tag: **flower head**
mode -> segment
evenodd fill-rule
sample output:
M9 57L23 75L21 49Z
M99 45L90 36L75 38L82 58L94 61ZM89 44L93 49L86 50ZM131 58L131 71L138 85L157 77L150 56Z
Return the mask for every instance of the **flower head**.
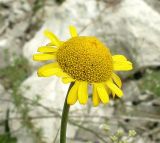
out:
M96 37L86 36L78 36L77 32L75 27L70 26L70 30L71 38L64 42L59 40L53 33L47 30L43 34L50 39L50 43L45 46L39 47L38 50L39 53L33 55L33 59L37 61L44 61L49 60L52 62L43 66L38 69L38 76L44 77L55 76L61 77L63 82L66 83L75 82L68 95L67 103L71 105L76 103L77 99L81 104L86 104L88 100L88 85L92 85L93 89L93 93L92 97L93 105L95 106L99 105L100 102L105 103L109 103L109 94L112 94L114 98L115 96L122 97L123 93L121 89L122 84L121 80L118 75L113 72L116 71L126 71L132 69L132 63L127 60L125 56L121 55L116 55L112 56L109 49L98 39Z

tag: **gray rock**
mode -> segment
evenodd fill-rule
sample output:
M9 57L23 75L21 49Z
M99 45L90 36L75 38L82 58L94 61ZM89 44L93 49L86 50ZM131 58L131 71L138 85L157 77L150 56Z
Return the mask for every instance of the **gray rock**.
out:
M124 82L123 86L124 90L125 99L128 100L132 101L136 99L138 99L141 94L141 93L138 86L137 87L137 82L135 81L126 81L128 82Z
M34 124L34 129L41 129L42 131L42 138L44 138L46 143L52 143L60 127L60 116L62 112L62 106L63 108L64 101L68 87L68 85L64 85L59 79L55 77L49 78L38 78L36 72L32 75L32 76L25 80L21 86L20 90L21 94L25 99L25 101L29 101L29 104L28 102L24 102L24 106L26 103L29 108L30 106L30 110L27 116L34 119L30 121ZM104 105L94 108L90 108L90 100L88 104L88 105L83 106L78 103L78 102L73 106L71 106L70 111L70 120L74 121L77 124L82 124L82 126L87 126L86 122L91 121L93 121L88 124L87 128L89 128L93 129L97 128L96 132L98 133L100 130L100 125L104 123L104 119L98 118L102 116L104 116L107 112L107 117L111 117L114 111L112 105L112 100L108 106L109 107L103 106ZM18 138L18 142L21 143L23 142L24 138L27 138L26 143L34 143L34 139L33 134L27 134L26 130L25 128L21 129L21 122L18 121L20 120L14 120L10 123L12 131L13 130L19 130L13 134ZM67 138L70 139L76 139L76 137L80 137L84 131L85 130L80 128L76 125L71 122L68 123L67 134ZM98 140L92 133L86 131L86 135L81 137L86 140L88 135L89 137L93 139ZM12 117L21 117L21 114L16 112L12 114ZM91 126L92 123L95 123L95 126ZM33 106L30 102L35 103ZM34 102L38 100L35 99L39 99L38 102ZM58 137L57 142L59 139Z
M71 24L75 25L82 35L94 35L98 37L108 45L112 50L113 54L123 54L127 56L134 64L134 68L143 68L149 66L160 66L160 54L159 38L160 30L159 26L160 22L160 16L158 13L142 0L136 0L132 1L128 0L123 0L116 4L107 5L107 3L99 2L99 8L97 5L96 1L70 1L66 1L66 2L55 10L52 17L47 20L44 25L31 41L27 43L24 47L23 53L30 61L34 65L38 64L32 61L32 54L36 52L38 46L44 45L48 40L42 35L42 31L47 28L52 30L56 34L63 40L69 39L68 26ZM71 9L72 6L75 9Z
M144 68L150 66L156 67L160 65L160 48L159 44L160 26L159 28L160 20L160 15L152 8L148 4L142 0L124 0L120 1L115 4L109 4L102 1L98 3L95 1L88 1L84 0L80 1L76 1L68 0L63 4L55 9L52 16L46 21L42 27L36 34L33 39L26 43L23 49L23 54L30 62L34 66L38 66L40 63L32 61L32 55L36 52L38 47L46 44L49 41L43 35L43 30L47 28L53 31L60 39L65 40L69 38L68 26L71 24L76 25L80 35L93 35L98 37L109 46L114 54L124 54L133 62L136 69ZM23 83L22 88L24 88L23 93L24 97L26 97L30 99L34 99L37 94L40 98L40 103L46 106L50 109L58 108L62 109L62 106L68 86L64 85L55 77L46 79L40 78L39 79L35 73L30 77ZM38 120L34 122L36 127L41 127L44 131L44 136L46 139L46 141L50 143L55 135L57 130L59 129L60 121L54 119L42 120ZM131 100L139 99L140 92L135 82L128 81L124 86L124 91L126 95L124 98L126 101ZM98 115L96 116L106 115L111 116L114 112L112 106L111 109L98 107L93 111L89 110L88 115ZM73 110L78 108L77 114L82 112L82 119L79 120L85 121L84 117L89 108L90 107L82 107L78 103L72 107ZM39 115L46 114L46 110L39 108L34 108L30 114L33 115ZM69 126L68 134L70 131L75 132L71 135L67 135L67 137L72 138L79 135L77 134L81 132L72 126ZM25 90L26 86L30 86L30 89ZM83 137L86 139L87 134ZM87 109L84 111L81 109ZM49 125L47 124L49 121Z
M141 0L137 0L131 1L127 0L123 0L119 5L114 6L107 9L101 14L101 18L99 18L99 20L93 24L93 27L97 27L96 30L100 32L98 34L95 30L95 34L96 33L102 37L107 44L112 49L113 53L117 54L118 53L126 55L134 64L135 69L136 68L140 68L148 66L158 66L160 63L159 56L160 46L157 44L159 40L159 36L160 30L158 25L160 24L160 18L159 14L143 1Z
M160 1L158 0L145 0L152 8L160 13Z
M3 1L4 0L0 1L0 10L1 8L0 15L0 67L3 67L8 64L13 60L13 56L17 55L17 56L22 54L22 48L24 41L25 32L28 27L30 23L29 22L30 19L28 18L31 11L31 7L30 7L28 2L24 1L15 1L11 0ZM10 53L7 57L4 53L4 51L8 51ZM8 59L7 63L6 60L6 59ZM5 6L1 6L1 4L3 5Z
M36 100L38 96L38 104L35 103L34 108L32 108L32 103L27 105L33 109L29 112L28 116L32 118L32 117L37 119L33 120L32 121L35 129L42 129L43 135L42 133L42 138L44 138L46 143L52 143L60 127L60 119L59 115L61 115L62 108L64 103L64 101L68 87L68 85L64 85L59 79L55 77L51 78L39 78L35 72L31 77L30 77L22 84L21 89L22 96L26 98L26 101L36 101ZM31 140L34 142L33 136L29 134L27 135L25 130L23 130L14 135L18 138L19 142L19 143L23 142L23 137L27 136L28 140L26 143L32 143ZM68 128L68 132L67 136L70 137L74 137L75 135L75 131L78 127L69 126ZM12 130L16 130L20 125L19 126L19 121L13 120L15 121L11 123L15 126L12 126ZM73 109L77 109L81 108L79 104L76 104Z

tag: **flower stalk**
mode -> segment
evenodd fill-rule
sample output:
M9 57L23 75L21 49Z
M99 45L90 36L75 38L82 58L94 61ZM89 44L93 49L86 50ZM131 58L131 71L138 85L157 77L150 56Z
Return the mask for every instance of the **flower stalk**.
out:
M71 105L67 104L67 98L70 90L74 84L74 82L72 82L69 87L66 97L63 108L61 122L60 137L60 143L66 143L66 137L67 125L69 112L70 106Z

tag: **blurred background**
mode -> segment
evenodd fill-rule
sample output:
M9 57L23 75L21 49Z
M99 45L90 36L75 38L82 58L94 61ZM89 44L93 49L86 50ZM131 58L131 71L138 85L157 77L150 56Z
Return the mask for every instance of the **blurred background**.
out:
M96 36L106 44L111 50L113 54L123 54L134 63L134 70L126 73L119 73L123 81L123 88L125 96L119 100L112 100L109 104L96 107L92 107L91 99L87 105L83 106L78 103L71 107L67 133L67 143L160 143L160 0L0 0L0 143L59 143L59 134L61 114L66 93L69 85L64 85L57 77L45 78L37 78L36 69L42 64L32 61L32 56L36 51L38 47L48 43L47 39L43 35L43 30L47 28L53 31L61 40L65 40L69 38L69 34L68 25L75 25L80 35L87 35Z

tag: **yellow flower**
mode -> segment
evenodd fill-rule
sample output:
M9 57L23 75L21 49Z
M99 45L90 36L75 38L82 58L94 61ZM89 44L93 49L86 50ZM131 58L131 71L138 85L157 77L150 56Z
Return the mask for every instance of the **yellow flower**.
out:
M53 33L48 30L44 31L44 35L50 39L50 43L45 46L39 47L38 50L39 53L33 55L33 59L37 61L45 61L49 60L52 62L43 66L38 69L38 76L43 77L47 77L55 75L61 77L63 82L66 83L75 82L68 95L67 103L71 105L75 104L77 100L82 104L86 104L88 100L88 87L90 84L93 88L92 102L94 106L98 106L100 102L105 103L109 103L109 94L112 94L114 98L116 94L120 98L123 94L122 89L121 91L122 84L121 80L118 75L115 74L114 71L126 71L132 69L132 63L126 59L126 57L122 55L116 55L112 56L109 49L99 40L95 37L87 36L78 36L78 34L75 27L70 26L70 30L71 38L64 42L59 40Z

